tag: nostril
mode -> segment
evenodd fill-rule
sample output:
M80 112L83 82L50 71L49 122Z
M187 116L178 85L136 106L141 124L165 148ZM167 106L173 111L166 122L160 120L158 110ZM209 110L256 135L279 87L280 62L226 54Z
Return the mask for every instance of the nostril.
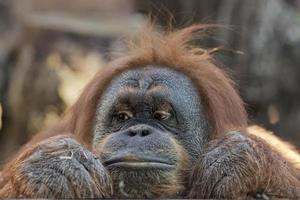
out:
M136 132L132 131L128 131L128 136L132 137L136 136Z
M144 137L149 135L150 133L150 131L148 130L142 130L141 132L141 136Z

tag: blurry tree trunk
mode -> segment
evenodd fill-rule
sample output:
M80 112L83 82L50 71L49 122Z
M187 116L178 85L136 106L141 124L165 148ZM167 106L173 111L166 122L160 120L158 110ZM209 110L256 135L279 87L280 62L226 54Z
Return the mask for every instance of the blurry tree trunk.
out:
M300 109L299 105L300 99L299 87L300 83L300 25L297 21L296 11L284 0L211 0L204 1L194 0L183 1L177 0L162 0L146 1L137 1L138 8L142 11L147 11L151 10L154 16L158 16L158 20L162 23L168 23L166 20L165 7L171 13L175 13L174 16L177 25L181 25L187 22L192 22L213 23L225 25L229 29L219 29L213 40L208 40L206 44L210 46L219 45L224 45L228 50L222 51L216 56L219 61L232 70L234 77L237 81L244 99L248 105L248 110L253 123L263 124L269 129L284 137L300 147ZM232 53L235 51L241 51L245 54Z
M3 126L0 137L1 138L0 143L2 151L1 154L2 158L6 158L19 148L20 145L25 143L31 137L31 133L39 131L42 126L46 111L49 110L49 105L55 105L59 108L63 106L57 91L59 80L57 74L52 70L46 67L42 62L43 58L41 54L37 56L37 52L39 51L43 52L39 43L39 33L24 29L20 42L17 48L15 57L11 58L15 60L15 62L12 61L8 66L10 69L6 76L8 76L8 80L5 95L2 99L3 107Z

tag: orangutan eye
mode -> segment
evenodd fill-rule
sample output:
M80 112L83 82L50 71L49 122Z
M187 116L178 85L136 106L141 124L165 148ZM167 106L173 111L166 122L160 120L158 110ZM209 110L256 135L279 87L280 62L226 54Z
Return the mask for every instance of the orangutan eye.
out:
M120 121L124 121L128 120L133 117L133 114L131 112L127 111L121 111L117 113L117 119Z
M168 120L170 118L171 114L165 111L155 111L153 116L154 116L155 119L160 120Z

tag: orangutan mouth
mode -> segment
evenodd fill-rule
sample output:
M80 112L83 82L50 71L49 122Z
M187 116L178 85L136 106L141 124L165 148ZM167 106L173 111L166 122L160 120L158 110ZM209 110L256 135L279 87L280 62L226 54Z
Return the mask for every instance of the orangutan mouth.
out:
M142 157L130 155L125 155L127 156L117 156L103 162L104 165L108 167L115 167L134 168L146 168L165 169L174 169L175 167L175 163L171 163L173 162L166 160L168 159L163 159L151 157L146 157L144 156Z

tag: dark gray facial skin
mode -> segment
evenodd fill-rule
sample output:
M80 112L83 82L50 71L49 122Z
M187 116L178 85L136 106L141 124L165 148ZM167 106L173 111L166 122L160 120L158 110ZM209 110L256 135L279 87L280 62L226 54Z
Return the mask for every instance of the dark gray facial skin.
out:
M208 141L209 127L208 122L201 103L201 98L196 88L189 77L179 72L165 67L151 66L130 70L123 73L114 79L101 97L97 109L94 126L94 132L93 146L96 153L99 144L105 140L104 148L103 145L99 156L112 175L115 186L115 190L119 193L121 197L154 197L151 188L157 185L166 185L171 184L170 179L174 174L179 164L178 158L179 150L177 146L180 145L187 153L192 162L198 158L204 145Z

